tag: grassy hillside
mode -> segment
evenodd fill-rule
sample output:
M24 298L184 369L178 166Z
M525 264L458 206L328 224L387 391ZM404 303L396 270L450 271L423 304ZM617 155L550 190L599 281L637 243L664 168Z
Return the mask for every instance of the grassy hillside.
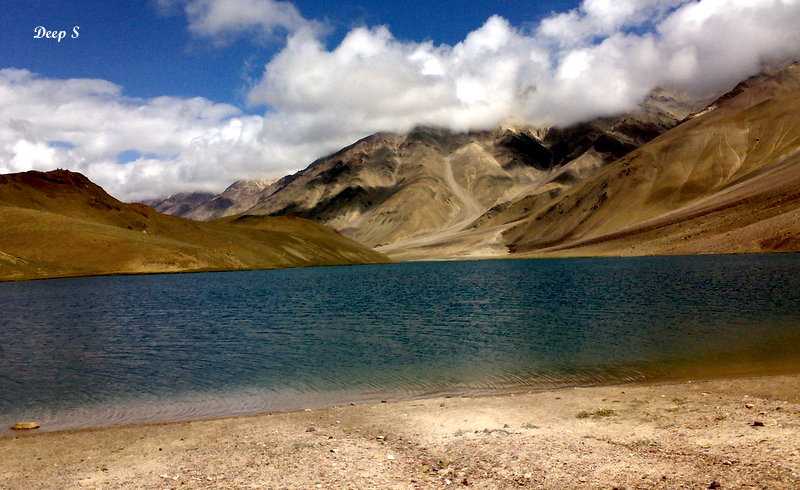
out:
M387 262L386 257L342 236L329 228L303 219L287 217L278 218L242 216L204 223L163 215L144 205L123 203L113 198L82 175L62 170L48 172L28 172L0 176L0 280L8 280L104 274L252 269L320 265Z

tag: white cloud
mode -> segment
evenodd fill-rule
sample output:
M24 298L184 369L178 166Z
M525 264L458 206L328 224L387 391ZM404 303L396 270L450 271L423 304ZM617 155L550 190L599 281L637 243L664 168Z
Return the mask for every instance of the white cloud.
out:
M695 91L707 91L733 83L757 72L764 61L774 61L788 58L795 59L800 55L800 31L797 27L800 20L800 0L706 0L687 4L657 26L661 40L662 50L676 66L676 72L664 74L665 82L679 85Z
M266 176L303 167L313 159L376 131L404 131L418 124L440 125L457 130L489 128L512 118L536 124L561 125L634 109L654 87L675 87L699 95L709 95L761 70L762 62L800 57L800 0L585 0L577 10L551 16L530 32L520 31L503 18L493 17L455 45L400 41L385 26L353 28L336 47L328 48L317 30L288 3L269 0L184 0L190 29L197 35L213 37L231 35L255 29L268 33L278 28L289 32L285 47L266 63L262 78L249 93L249 102L269 107L264 117L243 114L238 108L200 98L158 98L143 100L126 98L119 86L100 80L53 80L40 78L24 70L0 70L0 172L60 166L82 171L120 197L136 198L192 189L220 189L236 178ZM117 163L118 154L127 150L137 150L142 156L130 163Z
M565 13L554 15L543 20L537 29L537 33L540 39L553 42L561 46L570 46L583 43L599 36L607 36L633 26L652 25L661 20L666 14L679 5L686 3L690 0L584 0L580 7Z
M181 189L219 189L221 182L235 179L253 172L254 162L263 163L263 155L258 144L258 135L262 126L262 117L242 115L240 110L230 105L213 103L205 99L161 97L144 100L125 98L119 87L105 81L84 79L62 80L43 79L25 70L4 69L0 71L0 173L14 172L32 169L49 170L60 166L84 172L117 195L128 198L151 197ZM118 163L118 154L133 149L147 156L128 163Z
M456 130L488 128L509 119L520 119L539 125L563 125L633 109L657 86L673 86L700 96L711 95L758 71L765 60L800 56L800 0L585 0L578 9L546 18L531 34L522 32L500 17L493 17L454 46L399 41L384 27L353 29L339 45L329 50L314 32L300 29L289 37L286 47L266 65L262 80L250 91L250 102L267 104L277 112L266 119L264 131L274 135L275 125L295 127L294 138L345 142L378 130L403 131L417 124L442 125Z
M289 38L286 48L267 64L263 79L249 94L250 103L264 103L276 111L283 125L287 118L300 121L301 127L317 136L353 135L368 130L405 130L417 124L438 124L461 130L492 125L516 112L523 68L532 74L549 71L547 53L536 46L533 40L520 34L504 18L492 17L479 29L469 34L464 41L454 46L436 46L430 43L405 43L394 39L386 27L358 28L351 31L335 49L328 51L312 32L300 31ZM276 117L266 120L267 130Z
M188 21L189 30L197 36L224 40L239 34L246 32L269 36L278 31L293 32L302 28L316 28L317 24L304 18L292 2L277 0L159 0L162 9L182 5Z

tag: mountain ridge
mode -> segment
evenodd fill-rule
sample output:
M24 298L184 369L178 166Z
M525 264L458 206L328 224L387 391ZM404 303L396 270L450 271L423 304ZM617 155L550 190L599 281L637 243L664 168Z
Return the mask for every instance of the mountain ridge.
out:
M746 233L741 229L757 227L757 221L749 218L765 200L783 200L783 209L773 208L774 216L763 215L761 219L771 219L785 212L794 213L792 193L779 181L766 179L765 175L779 174L794 183L800 166L794 165L800 148L800 118L796 114L800 92L800 66L793 64L773 74L766 74L746 80L718 99L706 110L604 169L591 179L550 201L528 202L524 213L502 212L500 220L520 220L503 234L513 253L606 254L701 253L755 252L776 250L766 238L779 231L762 226L756 235ZM732 240L711 237L714 226L722 226L722 220ZM637 234L639 240L652 243L632 243L638 227L641 233L657 228L663 236ZM717 214L716 225L707 220L726 205L728 214ZM590 202L599 207L593 211L584 204ZM676 235L669 238L667 224ZM793 248L777 247L779 251ZM730 189L739 186L734 194ZM625 243L618 241L627 236Z
M163 199L146 200L143 203L165 214L201 221L206 221L224 217L244 212L255 205L260 195L269 189L278 179L243 179L235 181L222 192L218 194L206 192L177 193Z
M732 227L733 217L708 210L705 201L719 204L738 196L736 208L749 213L742 199L757 208L791 194L772 174L793 181L792 164L777 169L795 148L798 122L787 108L795 108L800 89L797 64L789 64L744 80L727 92L707 101L690 101L657 89L638 111L563 128L538 128L510 123L491 130L455 133L440 128L418 127L404 134L386 133L372 134L275 182L266 192L262 192L247 213L273 216L294 215L329 225L346 235L401 260L548 255L621 255L786 250L795 241L762 224L762 237L728 229L741 243L726 245L718 240L691 238L711 226L711 213ZM763 191L758 195L741 190L726 195L728 188L744 181ZM670 230L662 241L648 229L666 230ZM776 218L763 209L759 211L766 221ZM756 229L757 222L743 221L741 226ZM683 229L676 219L687 220ZM760 168L768 175L759 178ZM760 139L748 138L758 132Z
M428 240L432 234L448 233L478 217L495 205L542 183L560 169L569 167L574 175L580 175L613 161L675 125L692 111L684 110L676 115L665 108L665 95L657 94L637 113L596 120L566 128L536 128L528 126L499 127L493 130L455 133L440 128L418 127L405 134L377 133L312 163L305 169L282 179L270 195L262 197L250 213L272 215L298 215L330 225L362 243L378 247L404 244L411 240Z

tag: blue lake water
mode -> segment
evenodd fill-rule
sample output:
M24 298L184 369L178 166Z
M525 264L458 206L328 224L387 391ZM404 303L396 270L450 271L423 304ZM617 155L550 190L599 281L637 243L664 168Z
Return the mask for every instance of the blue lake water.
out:
M244 272L86 278L0 284L0 424L5 427L20 419L39 419L44 430L217 416L312 407L356 401L666 379L786 371L800 369L800 255L737 256L414 263Z

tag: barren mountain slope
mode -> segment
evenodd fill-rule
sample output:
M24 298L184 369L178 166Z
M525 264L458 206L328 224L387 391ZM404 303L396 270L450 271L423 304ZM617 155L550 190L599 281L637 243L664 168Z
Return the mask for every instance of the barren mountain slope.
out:
M405 135L383 133L370 136L250 196L258 201L247 213L300 216L326 224L397 259L556 255L611 255L798 250L798 214L794 189L799 183L800 111L800 66L791 65L748 79L698 113L688 114L704 107L661 91L653 94L636 114L598 120L568 128L504 127L489 131L460 134L433 128L418 128Z
M215 197L215 194L204 192L193 192L191 193L177 193L163 199L155 199L142 201L142 203L151 207L161 213L175 216L184 217L197 207L207 202Z
M220 194L213 197L193 208L185 217L196 220L206 220L215 219L242 213L256 204L261 195L268 192L277 179L249 179L236 181Z
M220 194L207 193L203 192L175 194L167 198L144 201L145 204L150 206L162 213L185 218L204 221L230 216L241 213L254 206L262 195L267 192L276 179L249 179L236 181Z
M767 74L745 81L700 114L572 187L526 196L486 217L480 226L485 229L503 225L502 239L512 252L529 254L556 253L570 255L729 252L747 252L798 249L800 167L800 66L794 65L773 74Z
M517 127L500 128L490 131L461 134L433 128L418 128L405 135L380 133L366 138L332 155L316 161L306 169L276 183L248 213L275 215L296 215L322 222L363 243L393 251L418 246L432 240L448 240L496 205L529 193L560 174L567 180L594 173L595 169L628 153L676 124L686 114L684 105L662 93L654 95L639 113L616 118L598 120L566 129Z
M205 223L196 222L161 214L146 205L121 203L80 174L60 170L51 172L28 172L0 176L0 268L0 280L121 273L168 272L195 270L226 270L375 262L386 262L385 257L356 243L321 225L297 218L275 218L243 216Z

